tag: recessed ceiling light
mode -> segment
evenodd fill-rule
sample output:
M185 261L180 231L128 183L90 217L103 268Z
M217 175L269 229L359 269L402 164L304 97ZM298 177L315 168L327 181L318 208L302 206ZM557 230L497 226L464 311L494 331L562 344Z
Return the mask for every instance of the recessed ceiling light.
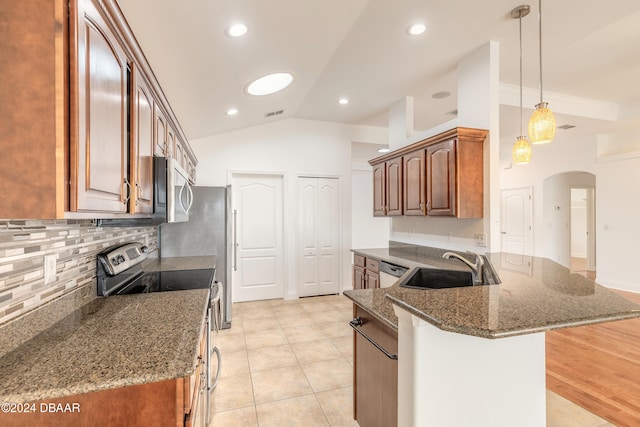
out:
M289 86L293 81L293 75L285 72L275 73L264 76L257 79L251 83L246 88L246 93L257 96L268 95L282 90Z
M386 153L390 151L390 149L388 148L381 148L377 150L379 154L380 153Z
M409 26L406 30L408 34L413 36L418 35L419 35L425 32L426 28L425 24L417 23Z
M226 30L226 34L231 37L240 37L246 34L248 30L248 26L242 23L237 23L229 26Z
M343 97L338 99L338 103L342 105L345 105L349 103L349 99L345 97Z
M234 116L238 114L238 110L235 108L231 108L227 110L226 114L229 116Z

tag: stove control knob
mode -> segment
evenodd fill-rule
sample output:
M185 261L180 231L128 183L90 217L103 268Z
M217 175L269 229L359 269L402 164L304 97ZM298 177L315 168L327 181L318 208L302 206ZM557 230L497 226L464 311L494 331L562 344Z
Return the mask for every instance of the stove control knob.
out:
M121 261L120 260L118 255L117 257L113 257L111 260L112 264L115 265L119 265Z
M150 249L146 246L142 246L140 249L141 253L147 253L149 250Z
M122 255L118 255L118 263L121 263L126 261L124 256Z

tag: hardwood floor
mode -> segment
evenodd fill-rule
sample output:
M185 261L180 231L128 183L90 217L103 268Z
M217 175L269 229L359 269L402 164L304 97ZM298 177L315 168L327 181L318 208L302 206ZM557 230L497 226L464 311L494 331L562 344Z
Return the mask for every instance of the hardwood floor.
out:
M640 426L640 318L546 332L547 388L615 424L619 426ZM614 291L634 301L640 304L640 294L618 291Z

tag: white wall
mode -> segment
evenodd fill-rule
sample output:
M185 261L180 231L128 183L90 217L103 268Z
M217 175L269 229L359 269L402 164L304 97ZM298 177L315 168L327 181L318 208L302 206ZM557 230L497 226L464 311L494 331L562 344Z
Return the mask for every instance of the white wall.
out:
M372 214L373 204L372 173L371 169L359 169L353 168L352 173L352 240L351 242L352 248L358 249L373 248L387 248L390 237L390 219L386 217L374 217Z
M533 240L532 244L533 255L547 257L556 260L555 252L549 253L544 243L549 240L546 236L552 236L549 223L545 223L543 181L549 177L566 172L581 171L595 174L596 162L596 145L597 139L594 135L589 137L583 136L574 138L569 134L558 131L554 140L551 144L533 147L532 161L527 165L511 165L511 152L504 152L505 157L501 159L500 182L501 189L505 189L531 186L533 191ZM547 218L553 218L553 213L547 213Z
M636 242L640 241L640 226L638 221L640 209L640 153L618 154L614 156L597 158L599 144L606 140L606 152L615 147L619 153L622 144L616 144L615 136L587 135L571 136L573 132L558 130L555 140L549 145L533 147L533 156L530 164L510 167L510 157L501 158L500 184L502 189L524 186L533 186L533 220L534 236L533 255L550 258L568 266L570 251L570 227L561 225L570 223L570 219L554 211L554 205L565 206L561 213L566 212L569 218L570 186L585 186L580 181L552 180L544 185L545 179L561 173L579 171L595 175L596 225L596 281L604 286L640 292L640 280L636 267ZM549 189L549 194L545 194L545 188ZM631 146L625 142L623 146Z
M302 175L339 177L341 182L341 255L341 269L342 289L351 288L350 262L352 212L351 142L355 139L362 139L364 135L371 135L371 139L386 140L386 129L358 127L332 123L297 119L288 119L190 141L199 162L197 166L197 184L203 186L215 186L228 184L231 171L281 173L284 177L285 243L286 298L294 298L298 295L297 284L298 241L297 218L297 177Z
M597 172L596 193L596 257L597 281L603 285L635 292L640 292L640 276L638 272L638 244L640 240L640 153L636 152L622 158L606 159L600 159L596 167Z

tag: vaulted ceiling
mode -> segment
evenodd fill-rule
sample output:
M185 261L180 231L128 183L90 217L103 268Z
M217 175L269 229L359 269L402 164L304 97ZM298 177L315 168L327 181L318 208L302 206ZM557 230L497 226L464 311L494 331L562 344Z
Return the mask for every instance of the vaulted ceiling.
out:
M510 11L521 3L514 0L303 0L117 0L149 61L188 138L193 139L280 119L293 117L363 125L386 126L388 107L405 96L414 96L415 130L423 130L450 120L448 113L457 108L456 66L460 60L491 39L500 43L500 82L509 85L518 85L518 21L510 18ZM544 92L593 99L594 105L620 112L640 111L640 0L570 0L554 1L544 0L543 7ZM531 14L523 19L524 55L524 87L538 89L538 4L530 2ZM256 98L245 93L245 86L255 78L277 71L289 71L296 77L293 84L280 93ZM633 117L626 120L598 120L573 118L570 114L559 119L579 122L595 131L640 125ZM517 108L505 105L501 109L501 132L517 134ZM227 27L238 20L249 25L249 32L241 38L230 38L224 33ZM409 36L405 29L414 22L423 22L428 29L421 35ZM431 95L444 91L451 92L450 97L435 99ZM231 118L224 113L232 106L240 112ZM337 98L349 97L350 104L338 105ZM266 113L283 110L281 116L265 117Z

